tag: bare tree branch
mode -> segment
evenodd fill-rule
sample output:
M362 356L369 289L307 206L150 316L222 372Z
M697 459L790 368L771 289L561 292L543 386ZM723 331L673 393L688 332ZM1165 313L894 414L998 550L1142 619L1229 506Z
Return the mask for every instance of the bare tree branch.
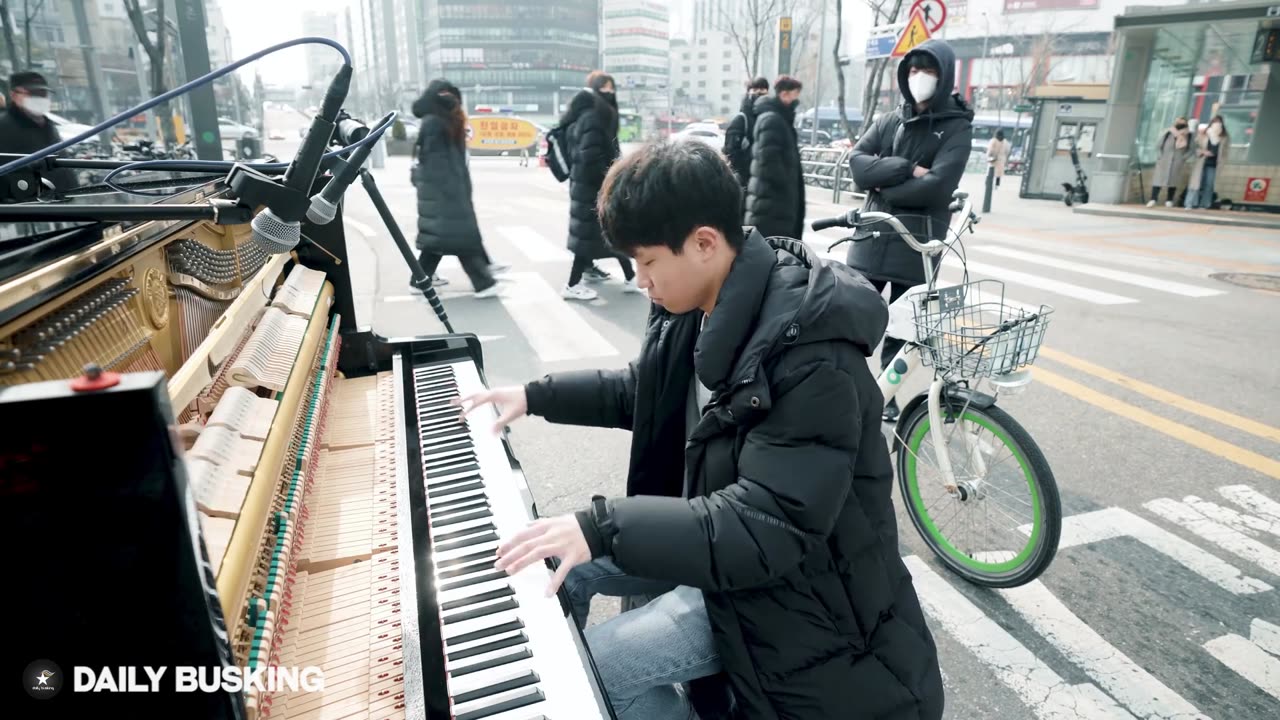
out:
M843 0L836 0L835 21L836 25L834 46L832 51L833 65L836 74L838 91L837 98L837 105L842 129L845 136L850 141L854 141L854 135L850 127L847 115L845 98L846 86L844 68L841 61L842 22ZM819 111L815 109L815 123L820 122Z
M29 69L32 65L32 54L31 25L33 21L40 13L46 0L37 0L33 7L32 0L24 0L24 25L25 53L26 67Z
M168 91L165 73L165 62L167 47L166 3L162 1L156 3L157 24L156 41L152 42L146 27L144 12L140 5L140 0L124 0L125 9L139 41L147 54L150 62L150 82L152 95L159 95ZM165 102L158 106L166 147L174 147L178 141L169 102Z
M3 27L3 36L9 57L12 71L15 72L19 70L19 60L17 52L17 47L14 37L10 13L7 0L0 0L0 23Z

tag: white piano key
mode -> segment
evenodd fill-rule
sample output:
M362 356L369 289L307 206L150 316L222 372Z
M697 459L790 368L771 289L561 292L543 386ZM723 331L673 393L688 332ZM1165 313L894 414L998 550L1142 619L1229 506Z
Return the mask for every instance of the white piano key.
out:
M446 624L442 626L442 634L446 642L454 638L460 637L472 632L502 625L515 620L523 620L520 616L520 607L502 610L471 619ZM509 605L514 598L509 597L468 607L444 614L446 620L462 612L487 608L502 607Z
M499 590L511 585L510 578L506 578L455 589L443 591L438 593L439 602L441 606L445 603L477 596L490 591Z
M463 547L437 552L434 557L434 561L437 563L450 560L457 557L469 555L481 552L491 552L496 554L501 541L491 541L467 547Z
M458 704L453 706L453 717L459 720L470 720L472 712L522 698L539 698L535 701L521 706L519 708L531 712L545 703L545 692L541 691L540 686L527 686L471 702Z
M460 666L465 667L488 658L499 657L505 654L500 650L512 650L528 644L523 641L473 656L454 659L449 659L448 656L497 643L521 638L521 636L528 637L527 628L519 630L510 631L497 635L478 639L462 643L446 648L446 668L452 670Z

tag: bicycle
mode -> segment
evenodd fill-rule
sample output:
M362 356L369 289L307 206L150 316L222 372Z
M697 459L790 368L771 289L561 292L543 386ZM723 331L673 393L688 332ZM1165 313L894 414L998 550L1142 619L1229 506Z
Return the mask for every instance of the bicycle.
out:
M1044 337L1053 308L1044 304L1031 311L1004 301L1003 283L992 279L969 282L967 269L960 285L938 288L933 258L950 249L978 220L966 193L956 191L950 210L955 215L948 239L919 243L898 218L888 213L851 210L843 216L812 222L814 231L838 227L854 229L884 223L921 255L926 281L891 304L887 335L906 342L877 379L886 407L920 366L933 368L931 385L904 405L895 427L892 445L897 483L907 511L920 536L945 566L973 584L995 588L1017 587L1038 578L1053 561L1060 539L1062 519L1059 492L1047 459L1027 431L995 402L1000 391L1019 391L1031 381L1030 370ZM1021 523L1001 504L1008 498L1031 517ZM837 241L831 248L848 241L858 242L881 236L885 232L876 230ZM930 454L937 468L936 479L921 478ZM993 520L1014 520L1013 527L993 533ZM990 476L996 469L1012 469L1010 483ZM990 395L978 389L985 379L995 388ZM1003 448L1009 455L996 461L994 454ZM930 487L942 492L929 496ZM959 529L950 530L959 518Z

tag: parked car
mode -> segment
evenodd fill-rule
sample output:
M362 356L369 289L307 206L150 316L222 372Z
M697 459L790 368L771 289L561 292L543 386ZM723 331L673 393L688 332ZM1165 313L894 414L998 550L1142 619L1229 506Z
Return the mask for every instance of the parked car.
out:
M694 123L674 134L674 138L690 138L704 143L718 150L724 147L724 133L717 125L710 123Z

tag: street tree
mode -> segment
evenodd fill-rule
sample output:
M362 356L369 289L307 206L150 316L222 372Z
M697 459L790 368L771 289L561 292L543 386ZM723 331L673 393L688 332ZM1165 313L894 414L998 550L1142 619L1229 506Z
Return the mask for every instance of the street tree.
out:
M165 72L167 49L166 2L155 2L156 24L155 42L153 42L146 25L145 12L140 4L140 0L123 0L125 9L137 37L149 59L150 69L150 91L154 97L168 91ZM174 147L177 143L177 135L169 102L158 105L165 146Z

